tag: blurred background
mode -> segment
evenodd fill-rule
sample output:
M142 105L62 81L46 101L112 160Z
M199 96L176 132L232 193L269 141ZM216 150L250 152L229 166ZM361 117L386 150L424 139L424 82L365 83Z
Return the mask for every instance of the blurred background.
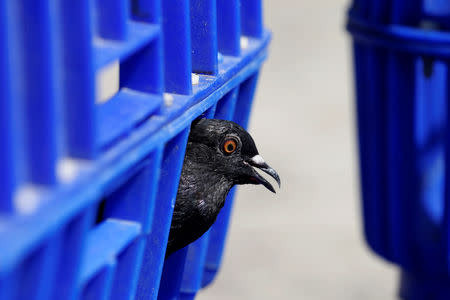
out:
M265 0L265 24L273 33L270 55L261 75L254 104L250 130L262 155L270 165L276 169L282 178L282 188L275 196L261 187L247 186L239 188L234 208L233 217L223 264L215 283L200 293L197 299L329 299L396 299L398 275L394 267L375 257L366 247L361 230L357 152L355 135L352 60L350 39L344 29L348 0L325 0L311 1L283 0L271 1Z

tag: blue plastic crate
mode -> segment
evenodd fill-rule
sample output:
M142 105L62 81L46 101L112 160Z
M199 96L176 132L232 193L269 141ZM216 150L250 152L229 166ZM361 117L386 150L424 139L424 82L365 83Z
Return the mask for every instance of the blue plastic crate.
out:
M0 299L193 299L199 289L213 280L220 266L233 199L232 193L213 228L199 240L164 262L165 250L187 138L192 120L200 116L233 120L246 127L260 67L266 57L270 34L263 28L261 0L127 0L15 0L0 2L0 155L0 285ZM106 99L101 99L98 86L106 67L119 85Z
M450 76L450 1L430 0L355 0L350 8L348 28L353 37L353 45L355 69L357 118L359 133L360 167L363 205L365 237L371 248L382 257L400 267L402 271L400 294L404 299L450 299L450 128L449 118Z

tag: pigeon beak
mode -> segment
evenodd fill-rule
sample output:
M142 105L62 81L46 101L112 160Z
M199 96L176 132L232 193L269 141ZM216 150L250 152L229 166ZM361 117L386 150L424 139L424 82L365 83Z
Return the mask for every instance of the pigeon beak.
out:
M277 172L266 163L263 158L259 155L256 155L250 159L249 162L250 165L257 168L271 176L271 177L275 179L278 184L279 187L281 187L281 183L280 178ZM253 178L254 176L254 178L258 183L263 185L268 189L274 193L275 193L275 190L271 184L263 177L256 171L254 170Z

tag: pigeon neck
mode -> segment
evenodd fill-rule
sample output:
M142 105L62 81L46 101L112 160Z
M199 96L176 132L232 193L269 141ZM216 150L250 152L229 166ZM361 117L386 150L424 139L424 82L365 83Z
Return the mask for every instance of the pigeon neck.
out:
M233 185L230 181L226 179L222 176L223 177L214 182L209 182L211 183L207 188L203 198L204 205L211 206L214 208L221 209L224 205L225 199Z

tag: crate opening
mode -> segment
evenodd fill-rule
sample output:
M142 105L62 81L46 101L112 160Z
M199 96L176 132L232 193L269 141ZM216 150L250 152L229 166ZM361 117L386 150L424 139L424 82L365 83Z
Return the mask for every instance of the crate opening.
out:
M423 63L423 76L424 74L425 78L429 78L433 75L434 63L434 59L430 57L422 57Z
M96 103L99 104L104 103L108 101L119 91L120 73L120 65L118 59L97 71L96 76Z
M156 37L155 38L147 42L128 56L124 58L120 61L119 77L119 83L120 89L126 88L154 95L162 96L163 90L163 83L161 43L160 38Z
M107 199L105 196L98 205L97 207L95 221L95 225L100 224L103 220L104 222L105 214L105 208Z
M103 68L99 73L97 87L97 110L99 129L99 143L101 150L106 150L128 135L130 132L144 123L152 116L158 114L163 105L162 82L162 78L160 58L160 54L157 40L153 40L148 44L137 50L128 57L115 61L111 66Z
M134 169L116 180L113 185L105 187L104 194L96 208L95 226L109 219L113 219L129 221L138 223L147 228L153 214L154 196L155 188L153 182L156 182L157 177L155 173L155 169L159 164L159 159L154 155L136 165Z

